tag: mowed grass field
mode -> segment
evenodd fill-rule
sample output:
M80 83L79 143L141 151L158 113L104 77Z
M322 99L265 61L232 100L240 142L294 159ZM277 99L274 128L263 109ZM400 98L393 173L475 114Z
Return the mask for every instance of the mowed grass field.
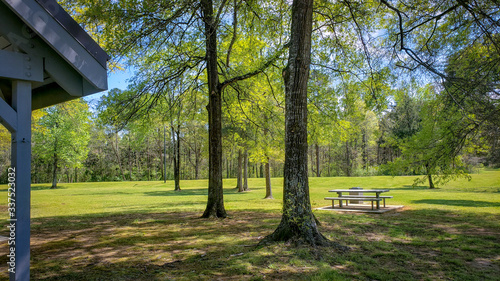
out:
M282 243L266 246L257 246L258 242L276 228L280 221L282 201L282 179L272 178L274 200L262 199L265 194L265 179L249 179L250 192L239 193L234 189L235 179L224 180L224 200L229 219L200 219L207 200L207 180L181 181L182 192L173 192L173 182L118 182L61 184L59 189L51 190L48 185L32 185L32 265L31 274L32 280L500 280L500 170L488 170L472 176L471 182L463 179L451 182L433 191L423 187L411 188L414 177L362 177L310 178L311 203L313 208L328 206L331 201L324 201L329 189L359 186L365 189L387 188L394 197L386 202L390 205L405 205L403 209L383 214L338 213L326 210L315 210L323 235L351 249L346 253L338 253L332 248L312 249L304 246L296 247ZM0 243L0 280L7 280L7 243ZM5 200L0 200L0 218L7 224L7 185L0 186ZM5 227L0 230L0 235L7 236L9 230Z

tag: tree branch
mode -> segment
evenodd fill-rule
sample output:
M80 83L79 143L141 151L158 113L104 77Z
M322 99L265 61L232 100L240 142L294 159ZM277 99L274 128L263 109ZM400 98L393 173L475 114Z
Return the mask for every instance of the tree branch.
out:
M278 52L262 65L262 66L255 70L239 76L234 77L230 79L226 80L219 85L220 89L222 90L227 86L233 83L240 81L245 80L261 73L270 66L277 60L278 60L284 51L284 50L288 48L290 44L286 43Z

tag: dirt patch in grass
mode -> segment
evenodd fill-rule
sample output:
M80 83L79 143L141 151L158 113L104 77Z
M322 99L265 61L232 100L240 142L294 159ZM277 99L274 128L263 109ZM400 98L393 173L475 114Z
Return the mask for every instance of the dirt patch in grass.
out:
M491 216L486 220L471 215L463 216L456 213L432 210L422 210L414 211L409 209L396 213L383 215L315 213L322 223L321 230L328 238L352 249L347 253L341 254L330 248L293 247L282 243L265 246L257 246L258 242L273 231L280 221L280 213L240 211L231 212L230 219L199 219L200 213L187 212L124 214L108 214L34 219L32 227L32 280L250 280L404 280L413 279L494 280L499 272L500 254L497 246L500 241L499 216ZM4 242L0 248L0 278L7 278L6 255L6 246Z

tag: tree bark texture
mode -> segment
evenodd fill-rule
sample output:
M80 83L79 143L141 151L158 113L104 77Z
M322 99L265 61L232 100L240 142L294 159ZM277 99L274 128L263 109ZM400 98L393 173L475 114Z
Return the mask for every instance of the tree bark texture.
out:
M313 0L294 0L292 6L291 38L290 42L288 64L284 72L286 109L285 116L285 153L284 176L283 209L282 219L276 230L262 241L292 241L298 243L305 243L315 246L328 244L328 240L318 231L316 222L312 213L309 194L307 161L308 163L307 126L307 88L309 73L311 44Z
M209 180L207 205L202 217L204 218L215 217L222 218L227 217L223 201L222 162L222 106L221 89L218 75L217 62L217 43L216 20L214 16L213 5L213 0L203 0L200 2L202 11L205 28L207 73L209 97L208 111L209 119Z

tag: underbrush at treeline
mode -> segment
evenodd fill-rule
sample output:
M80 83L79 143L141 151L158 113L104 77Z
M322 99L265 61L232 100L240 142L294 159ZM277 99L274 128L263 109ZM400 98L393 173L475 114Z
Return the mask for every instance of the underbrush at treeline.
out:
M412 177L326 178L311 178L311 200L314 208L329 205L322 197L328 196L327 189L359 186L366 188L389 188L393 197L388 204L405 205L403 210L381 215L357 214L345 214L316 210L315 214L321 223L320 229L327 238L351 248L348 253L339 253L331 248L313 248L280 244L257 246L258 242L276 228L280 219L281 197L281 179L273 179L275 200L264 200L264 182L260 179L250 180L251 192L239 193L233 188L235 181L225 181L225 203L231 218L220 220L199 219L206 203L206 181L182 181L182 192L173 192L172 183L148 182L64 184L60 189L52 190L43 185L34 186L32 193L32 280L295 280L497 280L500 267L500 171L489 171L478 175L474 175L471 181L461 180L450 183L437 190L429 190L423 187L411 188ZM7 245L3 243L0 253L0 276L7 279ZM6 218L6 205L2 203L2 216ZM2 229L1 235L6 235L6 230Z

